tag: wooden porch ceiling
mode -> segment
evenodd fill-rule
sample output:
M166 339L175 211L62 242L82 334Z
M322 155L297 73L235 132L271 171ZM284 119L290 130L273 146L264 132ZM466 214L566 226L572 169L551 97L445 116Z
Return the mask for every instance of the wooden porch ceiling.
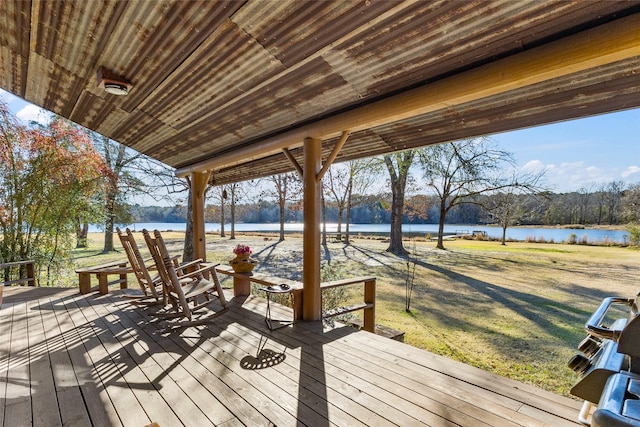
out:
M18 96L153 157L183 172L212 169L211 181L220 184L291 171L294 167L280 150L286 146L300 163L302 138L310 136L323 139L323 158L327 158L341 131L352 131L336 161L342 161L452 140L620 110L640 106L640 2L636 1L353 1L308 2L291 0L231 1L94 1L4 1L0 3L0 86ZM128 96L109 95L97 84L96 73L102 66L132 83ZM398 100L412 93L423 108L409 109ZM364 115L375 109L383 116L375 121Z

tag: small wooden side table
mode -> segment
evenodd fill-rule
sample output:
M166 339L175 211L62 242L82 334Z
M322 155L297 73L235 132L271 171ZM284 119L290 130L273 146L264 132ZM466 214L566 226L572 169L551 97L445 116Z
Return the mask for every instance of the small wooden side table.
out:
M276 294L283 295L287 295L291 296L293 289L292 287L286 284L282 284L278 285L273 285L259 288L266 293L267 299L267 307L265 315L265 321L270 331L273 331L290 325L295 322L292 320L281 320L273 319L270 304L271 296ZM273 326L275 322L277 325Z

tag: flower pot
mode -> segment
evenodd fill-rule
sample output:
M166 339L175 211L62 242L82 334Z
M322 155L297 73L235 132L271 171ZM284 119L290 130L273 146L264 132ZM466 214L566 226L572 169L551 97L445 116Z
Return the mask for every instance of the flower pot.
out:
M229 261L230 264L235 272L242 273L248 273L252 271L257 263L257 261L251 258L249 254L244 254L242 255L238 255L233 259Z

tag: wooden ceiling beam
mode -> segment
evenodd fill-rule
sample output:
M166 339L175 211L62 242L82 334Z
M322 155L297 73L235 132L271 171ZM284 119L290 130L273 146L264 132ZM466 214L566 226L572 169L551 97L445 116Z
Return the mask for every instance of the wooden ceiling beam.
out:
M176 175L182 177L197 171L229 167L276 153L284 149L301 147L305 138L326 139L336 137L345 129L355 132L501 94L508 91L537 84L545 81L636 57L640 68L640 44L637 30L640 26L640 14L635 14L491 63L466 72L443 79L409 91L398 94L269 138L257 141L249 145L176 170Z

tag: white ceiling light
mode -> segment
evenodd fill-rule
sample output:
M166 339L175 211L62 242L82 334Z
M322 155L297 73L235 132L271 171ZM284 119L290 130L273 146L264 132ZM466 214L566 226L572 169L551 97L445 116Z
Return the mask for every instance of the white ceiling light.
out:
M122 77L117 75L104 67L99 67L97 74L98 85L102 87L107 93L114 95L122 96L128 94L131 87L131 83Z
M115 83L105 83L104 86L104 90L108 93L115 95L126 95L128 94L128 90L127 86Z

